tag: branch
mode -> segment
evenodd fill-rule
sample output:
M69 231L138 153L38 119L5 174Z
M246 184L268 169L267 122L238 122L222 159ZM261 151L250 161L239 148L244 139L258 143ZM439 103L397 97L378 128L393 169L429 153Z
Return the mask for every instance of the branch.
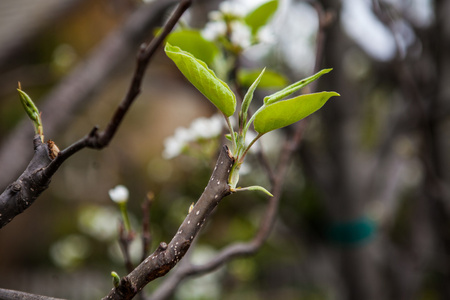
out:
M107 146L114 136L124 117L130 107L140 93L142 80L148 64L156 51L161 44L174 27L183 14L191 4L191 0L182 0L175 11L164 26L161 33L155 38L151 42L148 46L142 45L138 54L136 68L127 93L125 97L119 105L109 123L104 131L98 133L98 127L94 127L89 134L72 145L60 152L58 156L52 162L45 171L47 176L52 176L64 161L71 156L84 148L101 149Z
M174 274L168 277L154 293L149 298L153 300L159 300L168 299L173 293L181 282L188 277L205 274L213 271L220 267L234 258L252 255L258 251L267 239L275 222L282 193L282 189L286 173L290 163L292 155L297 148L301 140L305 127L305 123L301 122L296 125L296 129L292 137L285 140L280 156L280 161L274 177L275 181L271 189L273 195L270 199L264 215L261 220L259 228L253 239L247 242L240 242L229 245L221 251L212 259L209 262L202 265L194 265L186 262L180 265Z
M195 238L211 213L223 198L231 193L228 183L229 174L234 163L234 159L226 146L224 146L220 153L211 177L204 191L193 208L188 214L169 244L162 242L157 249L129 274L122 278L118 287L112 289L110 293L103 299L132 299L147 284L151 281L168 273L184 256Z
M71 122L75 114L90 104L90 100L102 87L107 80L123 62L125 58L129 57L135 53L137 48L157 26L161 26L166 10L180 1L178 0L159 0L141 6L127 18L122 27L108 36L82 61L43 99L39 108L42 114L47 136L55 137L59 133L64 132ZM11 182L11 178L17 177L25 168L29 161L29 146L32 133L28 118L24 118L8 135L2 138L0 150L0 190L4 189Z
M1 289L0 287L0 299L5 300L16 300L20 299L33 300L63 300L63 299L44 296L38 295L22 292L6 289Z
M292 155L298 149L307 124L306 119L295 125L295 129L291 137L285 139L279 158L275 172L271 169L261 152L258 154L268 174L272 187L270 192L274 195L270 199L267 207L258 229L253 239L248 242L231 244L218 253L212 260L202 265L196 265L186 262L180 265L178 269L162 283L158 289L150 296L151 300L159 300L168 299L173 293L181 282L185 279L192 276L205 274L211 272L220 267L234 258L252 255L257 252L267 239L275 222L282 193L282 189L287 170L290 164ZM334 17L332 13L324 11L321 5L313 1L314 8L317 10L320 24L316 44L316 60L314 69L316 73L320 69L320 65L322 61L325 35L325 29L333 23Z
M114 136L124 117L130 107L139 94L143 77L149 62L157 49L176 24L184 12L191 4L191 0L182 0L175 11L164 26L162 32L155 38L151 42L147 47L141 46L138 56L136 69L134 74L128 92L120 104L105 130L99 133L97 127L93 128L90 133L83 138L67 148L59 152L57 156L52 160L49 156L49 147L45 144L40 144L35 141L35 153L30 163L25 171L16 181L9 185L6 189L0 196L0 229L11 221L15 216L21 213L32 204L42 192L48 188L51 178L66 159L85 148L101 149L107 146Z
M50 178L46 177L42 171L42 170L46 168L51 161L48 150L47 144L42 143L40 136L36 135L33 140L34 146L34 156L25 170L19 178L7 187L5 191L0 196L0 228L1 228L11 221L15 216L21 213L31 205L43 191L47 189L50 183Z

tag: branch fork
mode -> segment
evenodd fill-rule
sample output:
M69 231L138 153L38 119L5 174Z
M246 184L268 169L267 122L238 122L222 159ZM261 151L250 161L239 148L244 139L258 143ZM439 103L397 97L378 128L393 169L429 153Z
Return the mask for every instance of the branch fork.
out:
M162 242L156 250L131 272L122 279L118 287L112 289L108 296L102 299L131 299L149 282L168 273L183 257L190 247L193 241L209 217L211 213L217 206L223 198L232 193L230 186L228 184L229 175L235 161L226 145L221 150L221 151L209 181L204 191L193 208L188 214L169 244Z

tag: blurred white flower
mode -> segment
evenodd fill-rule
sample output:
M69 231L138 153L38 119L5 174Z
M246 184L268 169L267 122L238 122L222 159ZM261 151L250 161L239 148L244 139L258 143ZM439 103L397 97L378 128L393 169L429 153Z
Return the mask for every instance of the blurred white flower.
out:
M181 142L186 143L193 141L196 139L196 135L190 129L182 127L178 127L175 129L174 136L177 140Z
M218 136L221 132L222 128L222 119L219 115L215 115L210 118L205 118L203 117L195 119L191 124L190 129L194 136L198 138L202 138L206 139L211 138Z
M220 36L225 36L227 28L226 29L226 24L225 22L221 20L216 20L218 21L209 22L207 23L201 33L204 38L208 40L213 41L217 40Z
M89 241L85 237L78 235L73 234L63 238L52 245L50 249L50 256L54 263L58 266L62 268L71 268L75 267L79 264L89 255L90 249Z
M174 135L169 137L164 140L164 146L163 157L166 159L170 159L175 157L179 155L187 145L190 142L196 139L195 135L193 135L192 131L183 127L179 127L175 129Z
M263 26L257 33L257 38L258 42L268 44L272 44L276 43L276 39L273 27L269 26Z
M220 37L224 37L227 33L227 23L230 27L231 31L231 42L235 45L244 48L250 46L251 42L251 33L249 28L245 24L243 20L247 10L242 3L234 1L225 1L219 4L219 11L211 11L208 16L211 21L206 24L202 34L204 38L212 41L216 40Z
M166 138L164 142L164 150L162 155L166 159L170 159L175 157L182 153L183 149L187 146L189 142L193 142L198 141L204 139L210 139L219 136L222 130L224 123L221 115L215 115L210 118L201 117L194 120L191 124L189 128L180 127L176 129L174 135Z
M128 189L124 186L122 185L118 185L114 188L109 190L109 192L108 192L111 199L112 200L117 203L124 203L128 201L129 193Z
M223 17L223 15L220 11L214 10L215 11L210 11L208 14L208 19L212 21L222 21Z
M118 220L120 219L120 214L116 211L118 210L108 207L87 206L82 209L78 215L78 226L81 231L86 234L90 235L92 237L101 241L105 241L115 239L117 235Z
M244 17L245 13L245 7L240 3L233 1L224 1L220 3L219 7L220 13L221 11L224 15L228 15L241 18Z
M246 48L250 46L251 44L251 32L249 27L242 22L240 21L232 21L230 25L231 27L231 41L233 44L242 48Z
M186 145L183 141L178 140L175 136L167 137L164 141L164 149L163 154L162 154L165 159L171 159L181 154L182 150Z

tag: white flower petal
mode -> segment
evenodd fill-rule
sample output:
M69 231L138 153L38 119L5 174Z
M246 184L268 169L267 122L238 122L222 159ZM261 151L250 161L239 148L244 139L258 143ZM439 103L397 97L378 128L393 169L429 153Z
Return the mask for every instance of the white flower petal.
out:
M246 48L250 46L251 44L251 32L249 27L243 23L239 21L232 21L231 24L232 31L231 38L231 42L235 45L239 46L242 48Z
M171 159L179 155L182 151L186 144L178 139L174 137L169 137L165 139L164 144L164 149L163 154L162 154L165 159Z
M201 33L204 38L208 40L213 41L220 37L225 35L227 30L225 22L219 20L219 21L208 22L205 26Z
M114 188L109 190L109 195L112 200L117 203L124 203L128 201L129 193L128 189L124 186L123 185L119 185Z

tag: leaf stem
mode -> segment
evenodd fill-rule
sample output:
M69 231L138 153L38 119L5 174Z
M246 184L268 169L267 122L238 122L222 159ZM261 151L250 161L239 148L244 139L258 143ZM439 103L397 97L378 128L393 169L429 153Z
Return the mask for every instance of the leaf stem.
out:
M226 121L228 127L230 131L232 144L232 149L233 149L232 153L235 154L237 153L235 153L237 149L236 137L232 126L230 121L229 117L224 114L223 114Z

